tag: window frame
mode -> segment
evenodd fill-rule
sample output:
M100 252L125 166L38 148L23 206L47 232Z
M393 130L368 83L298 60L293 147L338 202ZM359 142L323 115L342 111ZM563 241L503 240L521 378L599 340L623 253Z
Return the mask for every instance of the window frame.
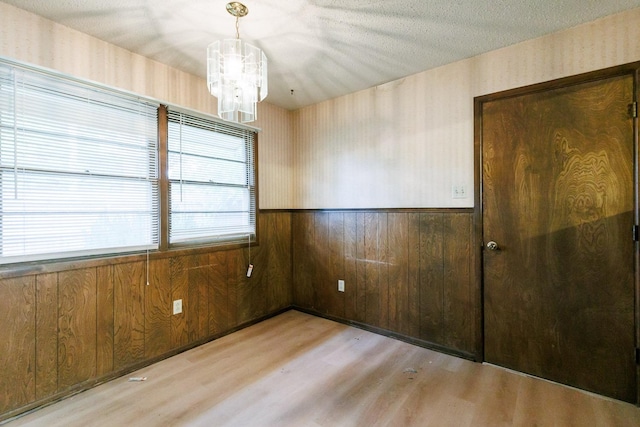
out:
M159 243L159 175L158 162L159 148L157 134L153 124L156 120L158 102L138 95L0 58L5 85L0 114L9 120L1 130L6 138L2 142L9 159L2 167L2 175L13 176L16 197L15 208L7 211L4 206L11 204L10 188L3 188L0 194L0 240L5 240L4 227L11 222L12 212L25 220L21 227L29 227L27 218L36 216L56 218L52 223L41 219L36 226L54 230L68 226L69 233L54 232L27 243L28 234L17 226L13 241L33 248L5 256L0 248L0 267L122 255L157 250ZM135 240L110 240L110 221L116 221L125 227L144 225ZM96 227L104 231L84 235L73 217L84 220L82 227ZM40 185L52 185L49 199L41 198L44 193ZM59 187L56 182L78 190L70 193L71 198L65 198L65 187ZM109 128L99 125L108 122L105 116L111 117L116 125ZM113 184L128 189L123 193L114 192ZM95 192L96 184L103 187L104 193ZM136 126L136 132L129 131L133 120ZM69 156L75 156L79 161L69 162ZM100 194L116 196L101 199ZM97 221L90 220L97 215L102 218ZM62 242L50 249L59 238ZM99 152L107 153L107 157L100 157ZM49 149L51 143L60 149ZM131 203L137 199L143 203Z
M227 122L212 116L186 108L163 103L158 110L158 115L160 174L160 190L161 216L160 251L170 251L199 248L209 248L226 249L259 244L259 190L258 167L258 143L260 129L241 124ZM253 182L253 198L250 202L253 206L254 232L244 238L218 239L214 238L191 242L169 242L170 228L170 180L168 176L169 166L169 133L168 129L169 117L169 110L181 113L214 123L244 131L253 133L253 137L251 157L252 161L248 167L252 168L251 174Z
M137 259L142 256L152 254L156 257L173 256L180 254L204 253L214 251L236 249L259 244L259 220L260 214L259 199L258 146L260 129L243 124L230 123L212 115L163 102L128 91L74 77L52 70L19 62L0 57L0 63L15 67L49 75L55 78L85 85L101 90L136 98L141 101L157 105L157 134L155 159L157 171L157 227L158 241L155 248L135 249L128 251L89 253L78 254L70 253L66 256L4 262L0 262L0 272L17 271L39 265L73 265L78 261L91 261L101 263L111 259ZM169 244L169 205L168 152L168 108L203 118L209 121L253 132L252 161L253 192L254 232L245 239L223 240L214 240L194 243L188 242ZM2 219L0 215L0 234L2 229ZM2 207L2 200L0 200L0 214Z

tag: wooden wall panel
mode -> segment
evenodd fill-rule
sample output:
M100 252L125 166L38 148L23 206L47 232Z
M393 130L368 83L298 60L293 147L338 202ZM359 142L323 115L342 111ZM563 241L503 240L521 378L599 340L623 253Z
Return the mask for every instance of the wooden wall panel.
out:
M193 254L182 252L178 255L152 254L148 265L145 256L117 258L110 260L91 260L44 266L42 273L10 276L10 269L2 269L5 279L0 279L0 363L4 367L0 380L0 421L29 404L46 401L58 393L65 393L87 381L110 377L153 359L229 331L242 323L249 322L288 307L292 300L292 214L287 212L260 213L260 246L252 247L252 261L257 267L251 279L246 278L248 249L197 251ZM172 315L173 299L183 299L183 314Z
M420 294L420 316L419 320L420 330L420 338L426 340L439 343L443 341L443 282L444 278L443 263L444 240L443 231L443 214L439 213L429 214L422 213L420 217Z
M229 300L228 265L227 261L228 257L227 252L217 252L209 255L209 263L211 267L210 287L208 295L209 327L209 332L211 335L220 333L228 329L232 323L230 313Z
M149 283L145 285L144 289L145 309L145 335L144 350L145 358L150 358L158 356L167 352L171 349L171 319L172 311L170 261L167 259L151 260L148 266L149 271L148 274Z
M146 267L144 262L134 262L114 266L114 304L116 308L114 312L114 368L118 369L143 360L145 355L144 349L145 327L144 295L146 283Z
M59 291L58 322L58 390L64 390L74 385L90 379L96 377L96 341L97 337L96 324L97 319L96 306L96 268L86 268L59 273L58 280Z
M252 291L251 285L256 283L255 278L251 283L247 283L246 271L249 260L248 253L242 250L236 250L234 256L234 263L230 265L229 273L230 279L235 285L237 318L237 323L240 324L251 318L251 314L254 310L253 297L257 296Z
M409 243L409 236L408 215L400 213L390 213L388 217L389 242L388 249L388 269L389 273L388 277L389 295L389 329L408 335L409 327Z
M345 308L344 313L344 317L348 319L357 319L357 312L358 314L357 303L358 290L357 283L357 218L356 213L350 212L343 212L344 263L344 271L345 289L344 302Z
M244 261L241 250L235 250L227 253L227 279L228 307L229 317L228 324L231 329L239 324L238 291L238 279L235 273L238 269L238 264L244 264Z
M335 212L302 212L293 214L294 260L305 268L294 267L294 304L322 313L380 328L472 356L477 348L476 314L479 303L475 287L473 246L473 216L471 212L394 211L390 212L372 211L356 212L339 211ZM347 277L344 295L337 291L337 279ZM313 288L300 291L295 287L300 283L311 283ZM316 276L310 277L311 270Z
M416 213L407 214L408 229L407 234L408 256L407 260L408 266L407 278L408 282L407 325L406 335L413 337L420 337L420 241L420 214Z
M251 245L250 252L247 250L243 250L243 259L245 260L239 272L244 280L245 285L244 290L249 292L240 304L251 308L243 318L244 321L265 315L267 312L269 304L269 296L270 278L268 272L268 267L269 253L267 244L261 244L259 245ZM266 215L259 215L260 226L266 231L268 231ZM248 265L253 263L254 267L250 278L247 277ZM264 232L265 239L269 240L268 232Z
M58 338L57 322L58 318L58 275L54 273L37 275L36 280L36 392L36 399L43 398L56 392L58 388L58 374L57 370L58 362L57 358Z
M171 315L171 348L178 348L189 344L187 320L185 309L189 307L188 292L188 266L186 257L175 257L170 259L171 302L180 299L182 300L183 313Z
M356 297L356 315L353 319L359 322L366 322L367 304L367 268L369 264L366 257L365 248L365 234L366 214L361 212L356 213L355 235L356 257Z
M473 230L472 219L466 214L451 214L444 217L443 231L444 243L444 301L443 311L444 321L444 345L449 348L466 351L472 353L475 346L475 307L472 303L473 299L473 287L471 258L471 240L467 237L472 235Z
M296 304L304 307L315 308L316 301L313 283L313 279L315 275L315 254L310 251L316 250L313 244L314 240L314 224L315 214L302 212L293 215L292 222L292 234L293 274L294 278L293 289L293 298Z
M380 266L379 253L378 214L369 212L364 214L364 255L363 259L364 263L364 286L366 310L364 315L365 323L376 326L380 326L380 293L379 272Z
M36 394L35 367L35 331L36 319L35 276L26 276L20 278L0 280L0 366L2 366L2 373L0 377L0 413L25 405L35 400Z
M344 225L344 213L338 212L333 212L328 214L328 239L327 243L328 253L328 270L330 274L326 279L328 289L332 292L328 292L329 300L328 314L344 318L345 312L345 293L337 291L337 279L345 280L345 254L344 250L345 246Z
M237 262L234 265L234 270L229 270L229 274L233 276L235 284L236 282L238 323L242 324L254 318L259 317L265 313L267 305L266 300L267 294L266 290L267 282L265 252L261 246L251 247L251 263L254 263L254 267L251 277L247 277L247 271L249 263L249 250L239 250L236 258Z
M314 257L315 268L315 274L312 281L316 297L316 309L323 313L328 313L332 311L334 302L332 297L335 291L331 279L332 273L330 269L329 224L329 214L324 212L320 212L315 214L313 234L315 243L314 247L315 259Z
M96 370L96 375L101 376L105 375L114 370L114 293L113 266L97 266L97 323L96 328L97 334L96 353L97 351Z
M188 272L188 307L183 307L184 312L186 313L188 334L190 343L205 338L208 334L208 323L209 319L208 310L208 305L209 279L211 267L209 263L209 254L200 254L189 256L187 262L189 263Z
M291 305L292 301L292 259L291 255L292 239L292 222L290 213L272 213L263 215L266 220L266 229L261 227L260 232L262 241L266 240L265 244L267 248L269 256L267 267L269 282L269 292L267 312L272 312L282 307Z
M388 250L389 245L388 236L388 214L384 212L378 214L378 238L378 254L376 259L378 264L379 311L379 318L378 325L385 329L389 329L389 273Z

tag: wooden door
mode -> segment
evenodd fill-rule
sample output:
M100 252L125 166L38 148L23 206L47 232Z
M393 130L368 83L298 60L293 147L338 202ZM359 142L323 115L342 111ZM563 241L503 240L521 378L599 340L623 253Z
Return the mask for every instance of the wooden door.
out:
M636 402L634 311L634 242L632 236L634 217L634 123L627 106L634 101L634 76L629 74L538 92L481 102L482 225L483 229L484 349L487 362L630 402ZM492 251L485 246L492 240L499 247Z

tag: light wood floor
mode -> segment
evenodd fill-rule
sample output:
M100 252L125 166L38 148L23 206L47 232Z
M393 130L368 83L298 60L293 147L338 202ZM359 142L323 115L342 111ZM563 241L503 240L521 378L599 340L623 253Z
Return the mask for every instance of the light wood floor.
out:
M479 364L445 355L296 311L290 311L281 315L47 407L8 423L6 427L29 426L371 426L640 426L640 409L632 405L600 397L491 366ZM145 382L129 382L128 377L147 376Z

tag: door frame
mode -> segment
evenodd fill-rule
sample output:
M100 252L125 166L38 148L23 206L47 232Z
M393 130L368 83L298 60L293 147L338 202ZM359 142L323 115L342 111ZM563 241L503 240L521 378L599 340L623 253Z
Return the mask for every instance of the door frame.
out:
M482 113L483 104L487 102L539 92L554 90L583 83L625 75L632 75L634 79L634 95L636 106L640 101L640 62L635 62L544 82L507 90L485 95L474 97L474 225L475 283L477 307L474 321L476 332L475 352L477 360L485 362L484 347L484 273L483 269L484 261L483 211L483 195L482 122L483 118ZM634 287L635 291L634 314L635 323L634 327L636 354L636 380L637 388L636 405L640 405L640 366L638 358L640 350L640 242L636 241L634 251ZM634 205L634 223L640 226L639 149L639 112L633 120L634 149L633 153ZM632 229L628 234L632 239Z

